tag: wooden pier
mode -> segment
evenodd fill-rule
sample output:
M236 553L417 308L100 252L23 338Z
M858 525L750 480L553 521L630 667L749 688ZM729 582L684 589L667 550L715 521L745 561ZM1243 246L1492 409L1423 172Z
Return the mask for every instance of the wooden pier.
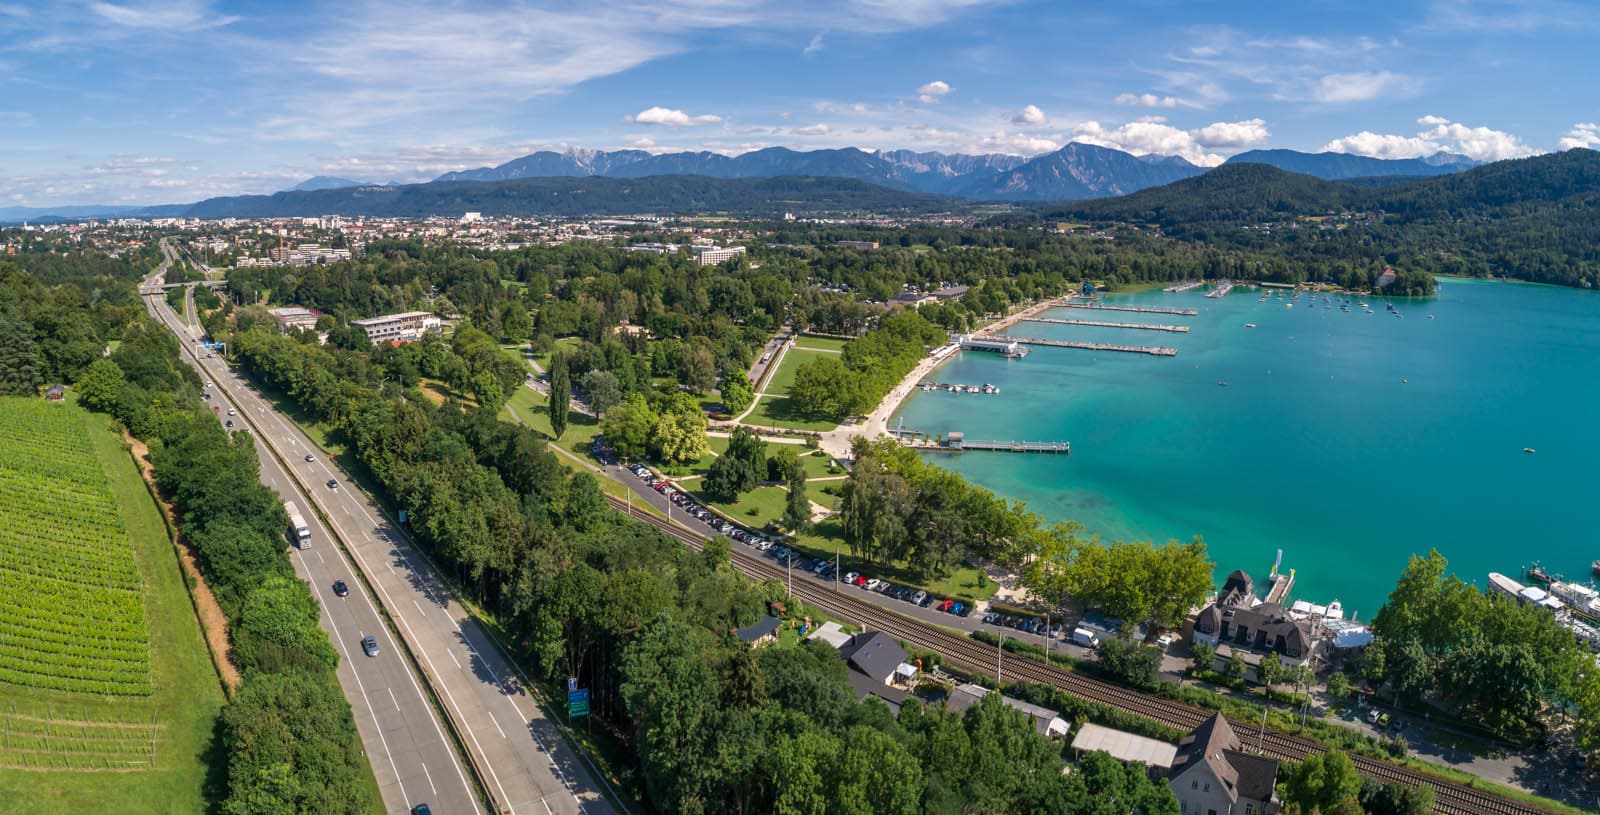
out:
M962 432L951 432L943 439L933 439L921 431L895 428L887 430L889 434L902 444L912 449L933 452L960 453L967 450L979 450L1024 453L1047 453L1070 454L1070 443L1065 441L967 440Z
M1205 285L1204 280L1198 281L1188 281L1171 286L1165 287L1163 291L1169 293L1176 293L1188 291Z
M1030 322L1114 328L1136 329L1162 331L1180 333L1189 332L1191 327L1184 325L1169 325L1087 320L1060 319L1035 317L1021 319L1022 322Z
M1007 337L1013 342L1025 345L1035 345L1101 351L1131 353L1140 353L1157 356L1177 356L1177 349L1169 347L1122 345L1114 344L1017 337Z
M1098 310L1149 313L1189 316L1197 315L1197 310L1192 309L1157 307L1099 305L1091 303L1079 303L1067 302L1063 307L1094 309Z
M1271 585L1266 597L1266 602L1284 604L1295 580L1295 573L1292 568L1287 574L1275 570L1269 578Z

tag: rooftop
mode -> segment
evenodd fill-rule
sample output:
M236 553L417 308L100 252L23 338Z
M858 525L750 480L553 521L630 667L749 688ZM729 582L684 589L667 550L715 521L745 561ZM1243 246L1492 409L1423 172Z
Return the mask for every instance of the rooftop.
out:
M1086 752L1103 751L1123 762L1141 762L1148 766L1167 768L1172 767L1177 750L1172 744L1091 723L1087 723L1081 726L1072 743L1073 749Z

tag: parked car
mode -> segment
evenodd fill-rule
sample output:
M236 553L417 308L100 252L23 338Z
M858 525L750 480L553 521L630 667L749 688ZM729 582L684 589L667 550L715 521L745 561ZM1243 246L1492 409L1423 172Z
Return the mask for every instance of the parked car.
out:
M232 416L236 416L236 410L232 408L228 408L227 415Z
M932 595L930 594L925 596L922 600L918 602L918 605L922 607L929 607L937 599Z
M1381 710L1377 708L1373 708L1368 713L1366 717L1367 722L1371 724L1376 724L1382 714Z
M347 584L342 580L335 580L332 585L332 589L336 596L343 597L348 596L349 592Z
M1097 648L1100 643L1098 636L1093 632L1080 627L1072 630L1072 640L1077 644L1086 647L1093 648Z
M922 590L918 590L910 597L910 602L921 605L927 600L928 596L927 592Z
M361 646L365 654L369 657L374 657L378 655L379 651L379 647L377 642L374 637L369 635L363 637L361 641Z
M825 560L821 560L813 567L813 572L819 575L826 571L831 564Z
M863 587L867 585L870 579L865 575L857 575L854 582L856 586Z
M854 584L859 575L857 572L852 571L845 574L843 578L842 582L850 584Z
M231 429L235 425L231 419L225 422L225 427Z

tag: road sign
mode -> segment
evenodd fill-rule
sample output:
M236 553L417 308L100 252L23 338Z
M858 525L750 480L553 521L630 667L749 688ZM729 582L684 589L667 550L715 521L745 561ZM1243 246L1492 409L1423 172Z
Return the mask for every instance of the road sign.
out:
M402 509L398 511L398 518L399 522L403 523L407 522L408 514L407 510Z
M569 718L589 714L589 706L588 689L577 690L569 691L568 696L569 714Z
M567 681L567 688L569 693L573 692L577 690L577 681L575 677L569 677Z

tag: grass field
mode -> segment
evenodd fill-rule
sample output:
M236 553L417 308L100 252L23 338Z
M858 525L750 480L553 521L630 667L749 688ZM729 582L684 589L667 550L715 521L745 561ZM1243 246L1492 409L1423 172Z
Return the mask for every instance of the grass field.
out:
M740 423L754 426L809 431L828 431L836 428L837 424L831 421L805 418L794 413L791 401L783 396L776 397L768 395L760 398L752 411Z
M795 350L803 350L807 349L814 350L841 351L848 341L843 339L810 335L800 335L795 342Z
M770 396L784 396L793 384L796 372L801 365L824 356L834 356L821 351L810 351L797 347L789 350L785 355L777 371L771 376L762 391Z
M92 461L122 523L125 542L119 554L137 581L147 633L149 693L141 696L111 696L0 683L0 727L7 735L0 743L0 798L7 813L47 814L97 812L204 813L220 795L222 757L213 743L215 721L224 701L164 523L119 437L109 430L103 417L87 414L72 404L45 405L53 414L31 413L32 400L0 400L0 416L15 417L28 410L30 427L38 437L70 425L82 450ZM8 439L0 445L5 451L7 468L18 462L18 447ZM63 449L53 447L46 460L56 467L69 458ZM17 768L49 766L49 772ZM9 470L0 481L12 480Z

